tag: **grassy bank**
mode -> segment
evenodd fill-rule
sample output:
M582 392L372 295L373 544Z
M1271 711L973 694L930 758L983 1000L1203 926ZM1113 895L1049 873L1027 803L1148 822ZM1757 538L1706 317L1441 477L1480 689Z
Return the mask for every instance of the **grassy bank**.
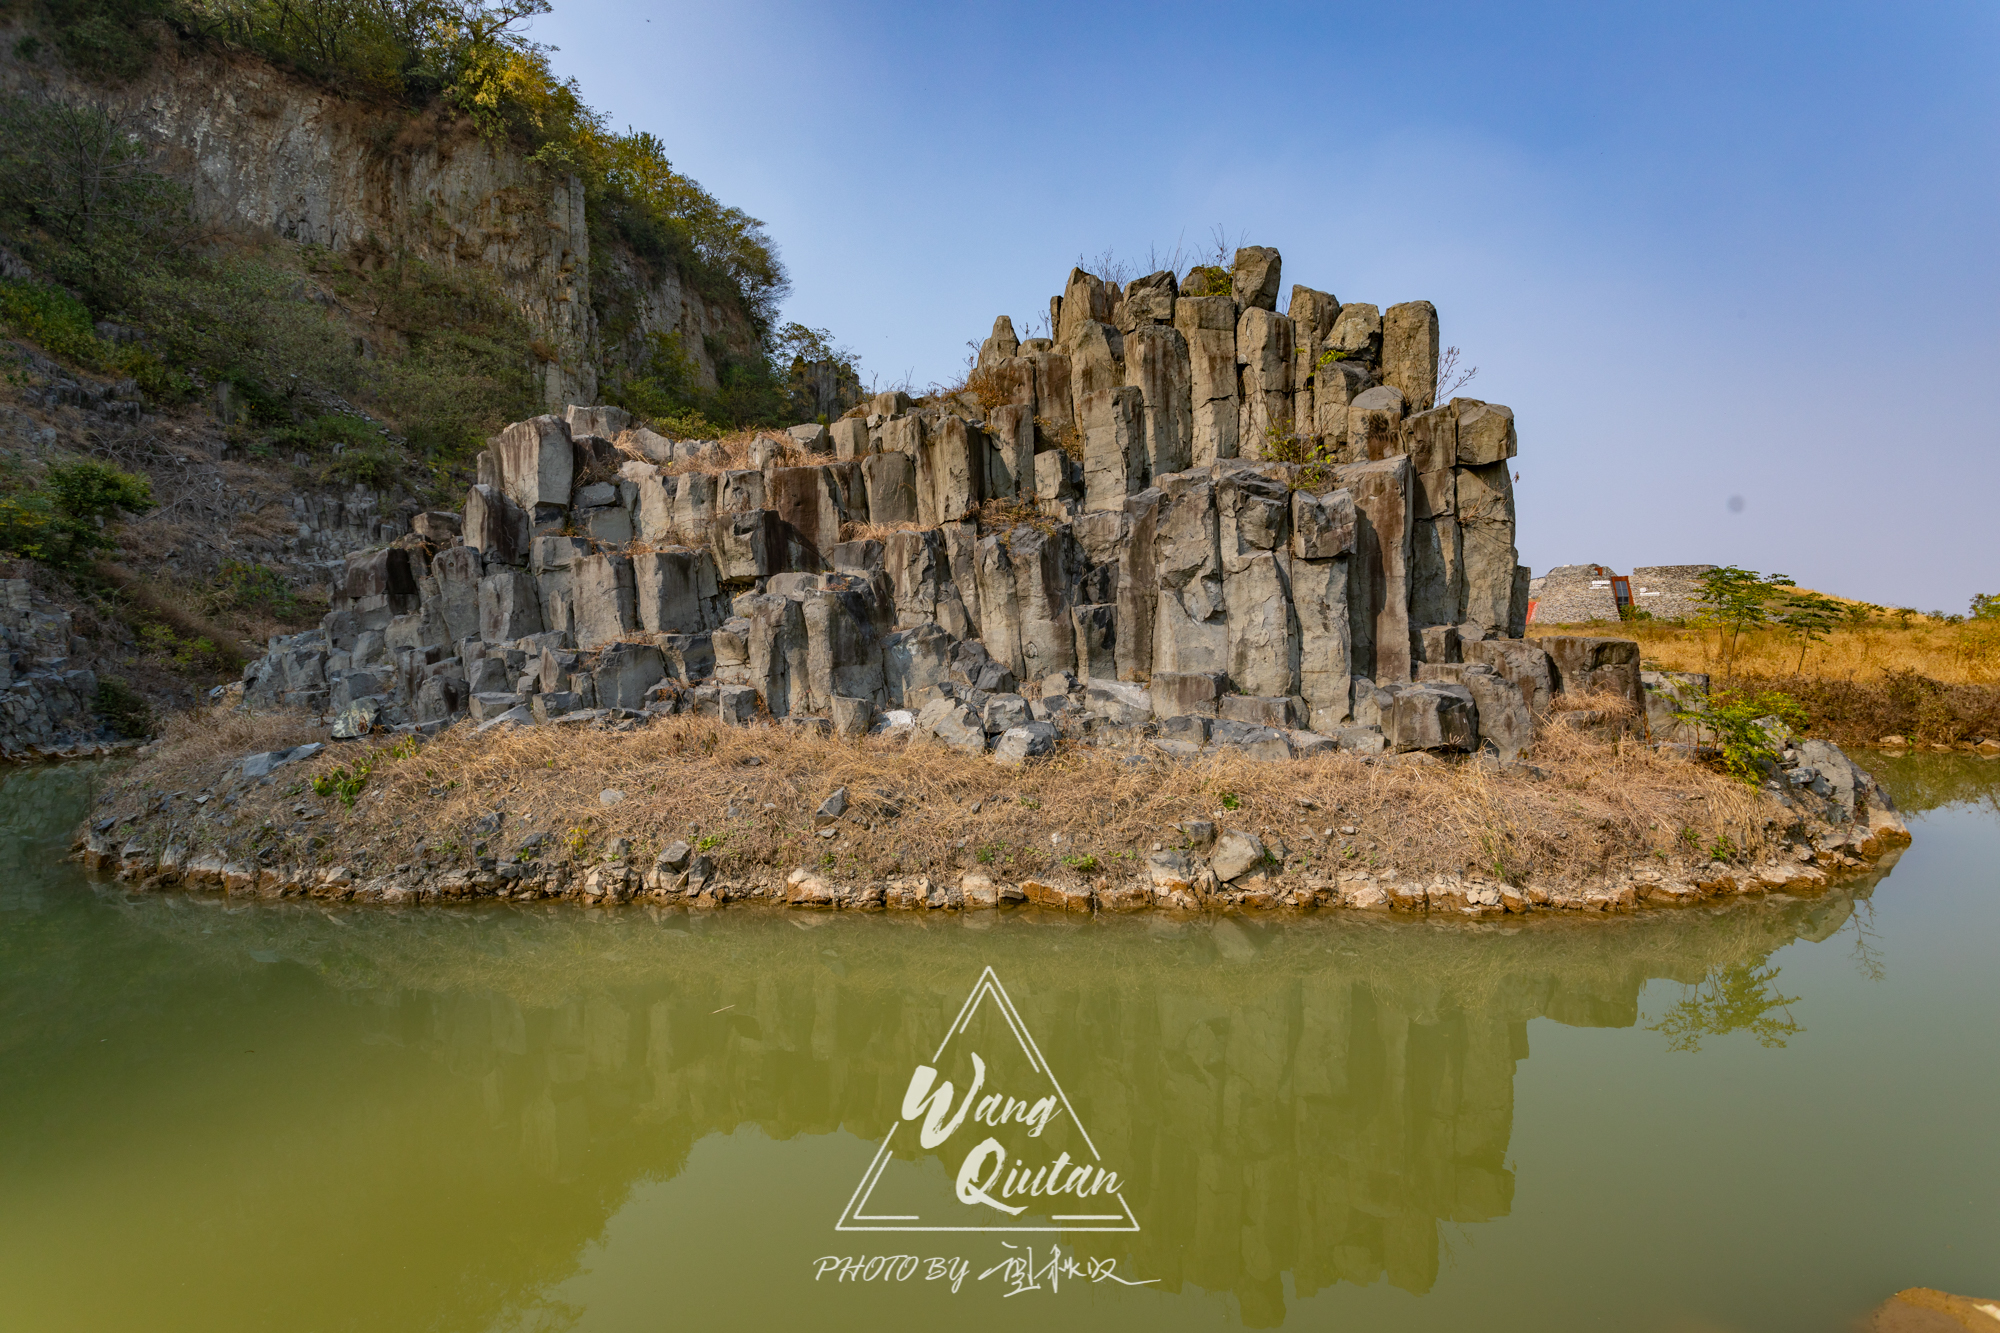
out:
M1127 765L1118 754L1081 746L1024 769L1006 769L944 749L881 738L846 740L775 728L730 728L683 716L624 732L537 728L476 735L463 725L422 746L382 741L335 747L233 800L195 810L187 798L223 787L228 763L244 754L325 735L286 715L211 714L176 718L156 751L124 775L97 813L144 817L138 826L241 861L347 867L356 878L444 869L521 852L583 871L625 838L638 864L680 839L714 859L721 877L780 882L795 867L850 884L921 874L949 881L977 867L1008 883L1035 879L1098 889L1144 879L1150 852L1185 845L1182 820L1254 831L1271 850L1274 894L1363 870L1411 878L1471 874L1502 884L1582 887L1642 868L1688 875L1716 860L1750 866L1781 849L1781 811L1760 791L1669 755L1551 727L1531 770L1429 762L1368 763L1345 753L1275 765L1227 755L1199 765ZM847 787L852 805L828 835L814 826L814 810L837 787Z

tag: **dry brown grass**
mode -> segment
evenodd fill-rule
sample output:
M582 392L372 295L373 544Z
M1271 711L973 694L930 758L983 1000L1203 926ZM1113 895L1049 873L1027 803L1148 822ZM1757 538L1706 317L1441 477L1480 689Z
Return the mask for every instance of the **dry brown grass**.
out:
M1741 636L1728 666L1717 630L1644 621L1575 627L1585 632L1632 638L1639 642L1646 668L1709 673L1717 687L1747 693L1774 689L1791 695L1806 709L1807 731L1845 745L1871 745L1893 735L1923 745L1967 746L1984 738L2000 739L2000 620L1956 623L1916 616L1906 624L1883 618L1833 631L1825 642L1808 645L1801 665L1800 644L1791 636L1765 630Z
M198 791L216 784L230 764L248 754L284 749L329 738L329 731L315 716L300 710L282 709L251 713L202 707L167 715L151 754L135 769L155 789Z
M664 475L695 473L719 476L727 472L753 469L750 457L752 446L760 439L769 439L777 448L775 463L780 467L824 466L838 461L832 454L812 452L800 448L789 436L769 430L749 429L726 436L716 442L716 449L707 457L698 460L680 461L660 467ZM623 450L636 461L647 461L632 447Z
M1058 430L1047 417L1037 415L1034 419L1037 430L1041 435L1072 460L1080 463L1083 458L1083 439L1080 427L1073 422Z
M841 541L863 541L867 540L884 541L897 532L921 530L921 525L913 519L892 523L878 523L846 522L841 527Z
M1046 763L1010 770L939 747L879 738L847 740L771 727L731 728L681 716L625 733L535 727L477 736L461 725L404 759L388 759L385 744L332 747L288 783L252 789L236 816L254 822L270 807L308 798L325 806L323 864L337 859L369 873L424 860L418 842L447 857L471 847L471 821L498 809L508 814L495 854L535 832L553 833L585 861L615 837L630 838L643 854L678 839L714 838L710 852L728 877L780 877L801 864L848 883L919 873L946 876L980 864L1000 878L1122 882L1141 874L1153 844L1177 845L1177 822L1196 817L1282 839L1306 875L1391 866L1404 876L1472 872L1547 886L1595 882L1622 867L1704 861L1720 841L1754 857L1772 848L1768 809L1757 791L1645 747L1551 727L1535 759L1546 776L1426 762L1368 763L1345 753L1275 765L1227 755L1196 766L1156 762L1132 768L1105 750L1066 747ZM156 755L133 770L126 785L196 789L237 755L308 738L304 728L269 718L178 722ZM373 749L376 767L355 807L298 794L311 775L358 762ZM835 839L816 837L811 813L838 786L848 787L852 806ZM613 806L599 803L605 789L625 793Z
M1968 621L1957 625L1915 617L1906 628L1891 620L1874 620L1865 625L1834 630L1825 641L1805 648L1804 676L1867 682L1908 670L1950 684L1984 684L2000 681L2000 620ZM1723 673L1724 656L1717 630L1639 621L1604 626L1595 632L1638 640L1645 658L1668 670ZM1739 637L1732 662L1735 674L1767 678L1790 677L1800 672L1800 643L1794 636L1761 630ZM1537 626L1536 633L1548 633L1553 627Z

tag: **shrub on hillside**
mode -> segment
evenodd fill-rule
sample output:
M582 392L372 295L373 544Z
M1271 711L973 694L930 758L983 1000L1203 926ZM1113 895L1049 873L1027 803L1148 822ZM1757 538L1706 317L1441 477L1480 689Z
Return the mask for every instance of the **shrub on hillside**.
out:
M17 473L0 473L0 553L72 571L87 568L97 555L116 548L107 524L122 514L140 514L154 507L149 480L92 460L50 466L37 482Z

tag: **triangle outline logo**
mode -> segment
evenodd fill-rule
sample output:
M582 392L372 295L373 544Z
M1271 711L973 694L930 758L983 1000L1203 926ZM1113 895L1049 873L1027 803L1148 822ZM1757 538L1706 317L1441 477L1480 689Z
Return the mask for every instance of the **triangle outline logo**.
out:
M1120 1207L1121 1213L1054 1214L1047 1222L984 1225L936 1223L919 1214L876 1214L868 1212L869 1200L889 1164L897 1135L913 1122L899 1119L885 1136L835 1225L836 1232L997 1232L1001 1233L1138 1232L1141 1226L1121 1190L1106 1192ZM981 1004L990 1001L1001 1014L1033 1071L1045 1078L1088 1149L1093 1163L1101 1165L1102 1157L991 965L985 968L930 1060L936 1067L954 1038L967 1028Z

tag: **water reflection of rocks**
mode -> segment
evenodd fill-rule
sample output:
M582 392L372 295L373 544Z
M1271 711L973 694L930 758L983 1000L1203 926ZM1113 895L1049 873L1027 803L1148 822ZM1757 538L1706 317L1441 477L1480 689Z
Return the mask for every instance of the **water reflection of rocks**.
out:
M1130 1271L1238 1295L1248 1324L1282 1321L1284 1273L1302 1295L1343 1280L1426 1291L1438 1277L1441 1223L1479 1223L1508 1213L1515 1183L1507 1167L1516 1063L1528 1056L1528 1020L1626 1028L1640 1021L1639 990L1653 977L1687 982L1696 1005L1683 1022L1699 1036L1773 1020L1771 951L1796 939L1823 940L1845 924L1866 887L1815 900L1774 900L1619 919L1506 927L1367 920L1234 918L1182 924L1013 917L997 922L779 916L456 910L340 914L276 904L240 911L131 899L146 925L229 962L277 956L302 964L351 997L377 1043L428 1050L520 1150L511 1168L568 1186L611 1210L636 1179L676 1174L697 1139L752 1123L776 1139L844 1130L872 1141L885 1130L913 1064L935 1046L983 965L997 968L1108 1160L1124 1165L1143 1233L1127 1238ZM826 1200L829 1230L841 1200Z

